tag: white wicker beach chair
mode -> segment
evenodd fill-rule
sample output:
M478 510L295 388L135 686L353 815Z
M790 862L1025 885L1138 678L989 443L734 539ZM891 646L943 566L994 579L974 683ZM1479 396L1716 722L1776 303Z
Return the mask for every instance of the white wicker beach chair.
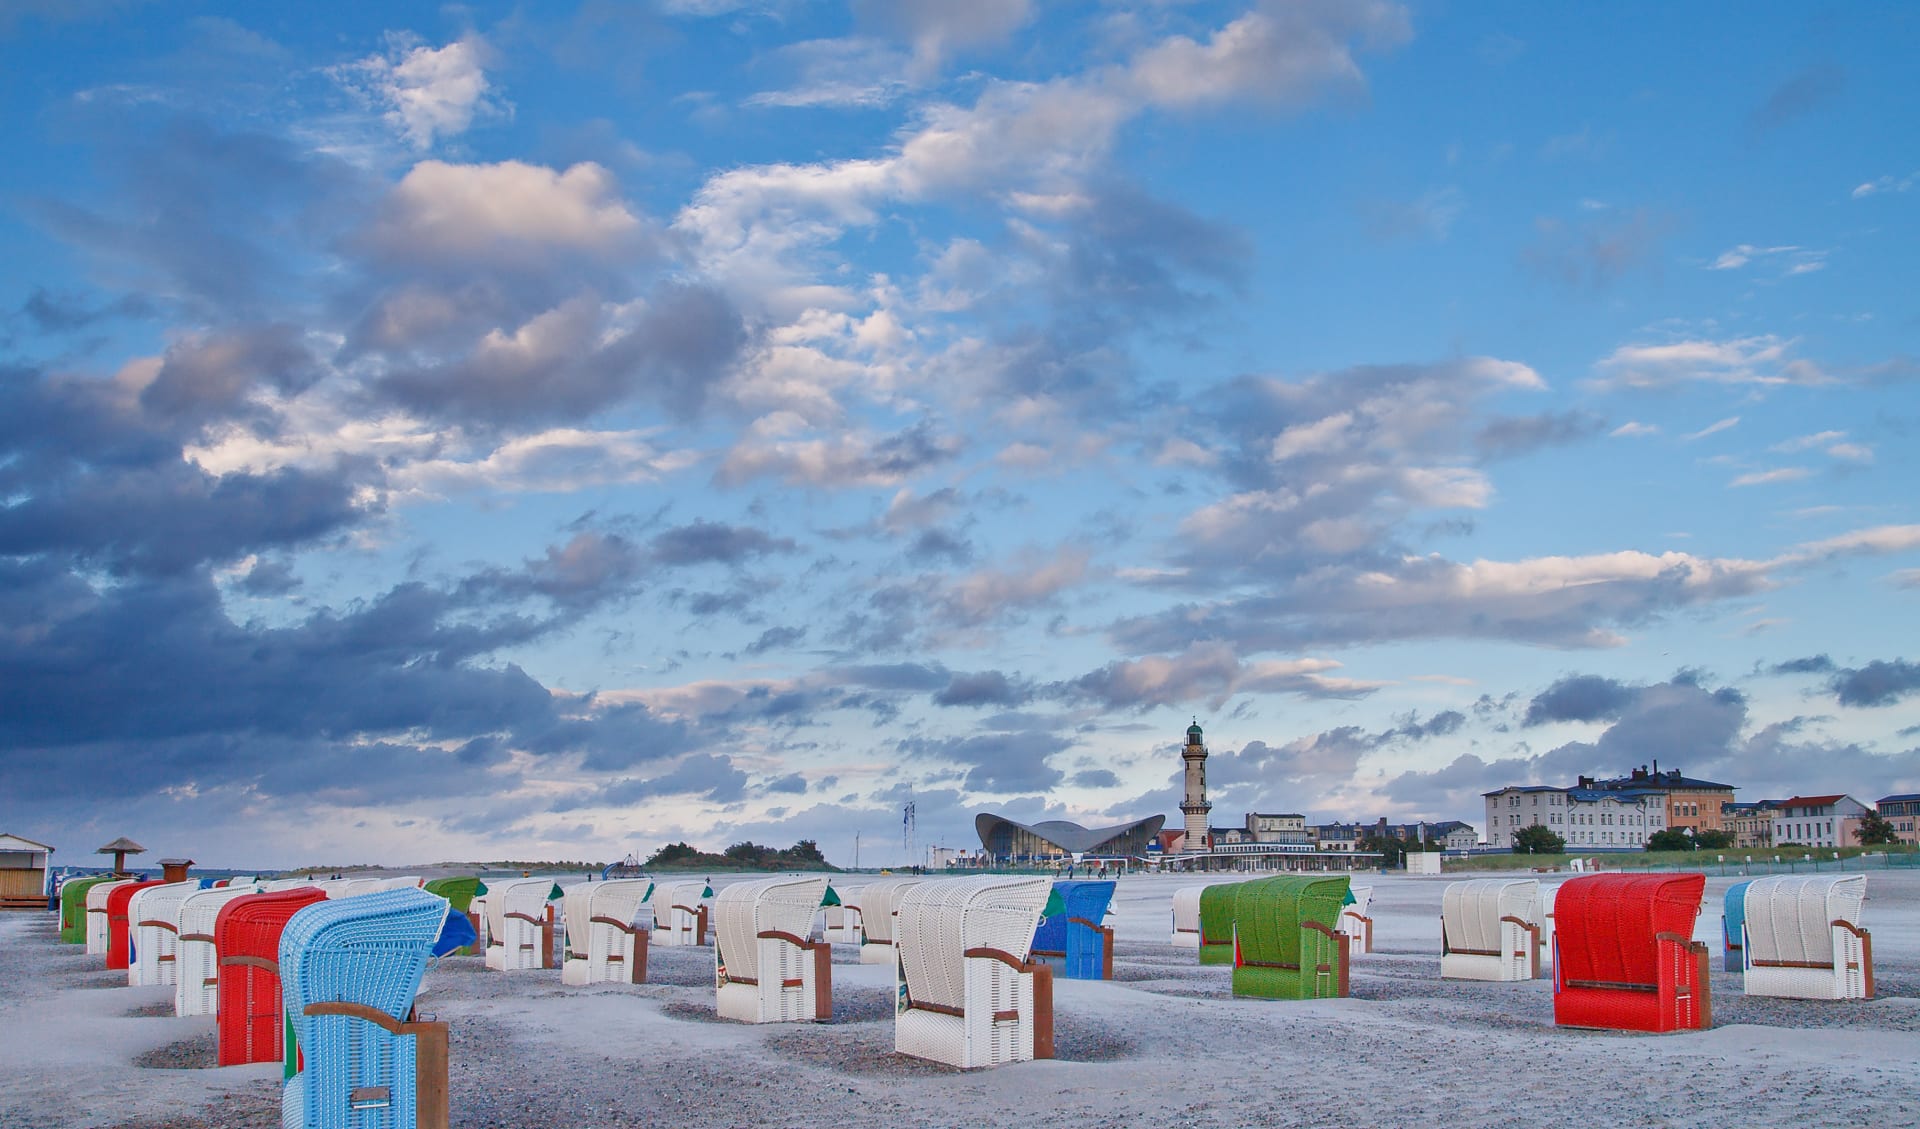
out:
M896 962L894 950L894 913L906 891L921 883L922 879L910 878L884 878L870 883L862 889L860 902L863 937L860 950L862 963L892 964Z
M1866 877L1858 874L1835 876L1777 876L1753 880L1747 887L1744 903L1745 954L1744 991L1750 995L1814 999L1871 999L1874 993L1871 941L1868 931L1861 927Z
M834 890L840 904L824 907L823 936L829 943L861 945L861 922L862 914L860 899L864 887L844 887L835 886Z
M652 922L652 909L647 900L655 888L653 881L645 877L578 884L566 890L563 900L566 952L561 974L564 985L584 985L596 982L644 983Z
M1451 883L1443 893L1441 977L1445 979L1512 981L1532 979L1541 975L1539 911L1539 883L1535 880L1488 879Z
M1373 886L1354 886L1349 889L1355 901L1343 907L1336 928L1348 938L1349 952L1350 957L1373 952L1373 919L1369 917ZM1197 904L1196 900L1196 931L1197 927Z
M400 876L385 878L368 878L345 880L340 892L329 892L329 898L352 896L404 888L419 888L424 880L418 876Z
M177 984L179 920L180 907L187 897L202 890L198 879L149 887L133 894L128 907L128 924L132 946L127 969L129 986L159 986Z
M191 893L180 905L175 1006L176 1016L214 1015L217 1009L218 957L214 932L220 908L233 899L259 892L256 885L236 881L226 886Z
M922 882L904 892L894 919L896 962L896 1052L966 1068L998 1065L1052 1055L1051 969L1029 958L1031 944L1053 885L1047 877L977 876Z
M828 886L826 877L783 877L730 885L720 891L714 902L716 1005L720 1017L754 1023L828 1020L831 1016L830 946L805 936Z
M707 944L711 896L704 881L660 883L651 901L654 908L654 944L675 946Z
M1200 897L1206 886L1194 886L1177 889L1173 894L1172 907L1172 930L1170 943L1175 947L1198 949L1200 945Z
M107 898L111 890L135 880L125 879L98 883L86 891L86 954L103 956L108 952L110 932L108 919Z
M1559 883L1541 886L1540 895L1541 951L1543 964L1552 964L1556 954L1555 933L1556 928L1555 905ZM1590 867L1589 872L1596 871L1598 867Z
M522 878L490 883L486 903L488 933L485 963L487 968L503 971L553 968L553 913L549 903L556 888L550 878Z
M324 884L310 878L293 877L270 880L262 885L262 892L275 892L312 886L317 888Z

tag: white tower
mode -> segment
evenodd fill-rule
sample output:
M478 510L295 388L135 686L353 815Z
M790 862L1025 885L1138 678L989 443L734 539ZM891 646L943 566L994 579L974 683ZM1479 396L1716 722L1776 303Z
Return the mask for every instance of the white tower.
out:
M1186 731L1187 741L1182 753L1184 769L1184 802L1179 806L1184 816L1186 835L1184 851L1188 853L1203 853L1209 849L1211 803L1206 798L1205 764L1208 754L1202 739L1202 730L1197 721Z

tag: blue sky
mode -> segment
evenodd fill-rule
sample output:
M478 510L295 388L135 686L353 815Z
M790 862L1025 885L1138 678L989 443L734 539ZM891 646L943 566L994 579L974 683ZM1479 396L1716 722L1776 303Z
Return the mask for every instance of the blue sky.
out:
M1912 433L1920 423L1920 88L1909 74L1920 31L1907 6L1398 4L659 0L656 4L291 9L219 4L0 3L0 693L0 827L77 852L123 833L166 852L240 864L643 855L662 843L817 840L834 861L892 862L909 793L926 841L969 847L974 812L1101 823L1176 810L1179 742L1190 717L1207 727L1217 824L1263 809L1331 818L1475 818L1482 790L1661 763L1766 796L1920 791L1920 530Z

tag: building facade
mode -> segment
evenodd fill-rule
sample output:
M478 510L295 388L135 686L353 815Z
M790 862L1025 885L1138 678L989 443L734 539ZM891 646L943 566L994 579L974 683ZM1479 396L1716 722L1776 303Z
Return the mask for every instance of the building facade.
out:
M1160 814L1122 825L1091 829L1066 821L1044 821L1030 826L989 812L976 815L976 829L982 843L982 854L991 861L980 865L1059 865L1089 856L1096 858L1144 858L1149 852L1148 845L1156 840L1166 817Z
M1618 850L1641 849L1652 834L1667 828L1665 793L1656 789L1603 789L1585 787L1513 786L1485 794L1489 846L1513 846L1514 835L1528 826L1544 826L1561 837L1569 850Z
M1642 791L1657 789L1664 793L1666 802L1665 825L1668 829L1689 830L1693 832L1726 830L1723 807L1735 799L1735 786L1688 777L1678 770L1660 771L1656 760L1650 769L1645 766L1634 769L1628 776L1605 780L1580 779L1580 786L1599 790Z
M1773 815L1783 802L1776 799L1749 803L1728 803L1723 811L1723 821L1726 829L1734 835L1734 847L1739 848L1767 848L1773 845Z
M1850 796L1842 795L1797 796L1781 802L1772 819L1772 842L1774 846L1797 845L1813 847L1858 846L1858 839L1854 832L1868 808Z
M1913 844L1920 843L1920 794L1901 794L1881 798L1876 804L1877 813L1890 823L1902 843Z

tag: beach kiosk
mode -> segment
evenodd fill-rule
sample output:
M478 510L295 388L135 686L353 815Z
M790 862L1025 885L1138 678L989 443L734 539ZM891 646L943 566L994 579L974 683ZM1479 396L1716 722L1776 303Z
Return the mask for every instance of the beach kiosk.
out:
M11 834L0 834L0 909L47 909L52 894L50 856L55 848Z

